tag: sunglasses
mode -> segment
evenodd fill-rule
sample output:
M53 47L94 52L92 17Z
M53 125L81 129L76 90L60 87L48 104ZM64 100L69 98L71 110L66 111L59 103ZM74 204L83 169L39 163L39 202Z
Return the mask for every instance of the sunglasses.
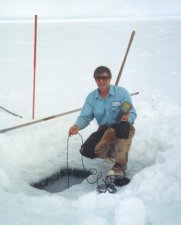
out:
M104 81L106 81L111 78L107 76L99 76L95 77L96 82L97 81L100 81L102 79Z

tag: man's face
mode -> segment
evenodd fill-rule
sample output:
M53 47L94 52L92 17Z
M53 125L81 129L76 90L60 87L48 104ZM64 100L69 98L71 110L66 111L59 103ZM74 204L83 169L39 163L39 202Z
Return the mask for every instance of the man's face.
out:
M105 72L103 73L102 73L96 76L95 80L99 89L101 90L109 88L110 83L111 79L111 77Z

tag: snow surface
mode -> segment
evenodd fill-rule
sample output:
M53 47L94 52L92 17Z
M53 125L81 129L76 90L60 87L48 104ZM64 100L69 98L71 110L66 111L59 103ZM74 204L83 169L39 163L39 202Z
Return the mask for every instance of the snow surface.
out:
M36 102L35 118L38 119L57 114L81 107L88 93L96 87L92 74L96 66L105 65L111 68L113 75L112 83L114 84L132 31L136 30L136 34L121 78L120 85L125 87L131 92L140 91L139 95L133 97L133 101L138 113L138 117L135 124L136 132L129 157L127 176L131 178L130 184L118 189L117 194L97 194L96 189L96 184L92 185L85 180L80 184L58 193L50 193L33 188L30 184L38 181L66 167L67 132L69 128L74 122L79 113L76 113L31 126L0 134L0 225L93 225L163 225L181 225L180 211L181 207L181 153L180 149L181 143L180 135L181 119L181 98L180 91L181 81L180 77L181 71L180 57L181 53L181 17L173 18L156 18L127 20L123 19L94 21L67 21L52 23L38 23L38 40ZM0 22L0 43L1 47L0 56L0 105L22 116L22 119L9 114L0 108L0 129L31 121L32 105L33 49L33 23ZM82 168L81 159L79 152L81 142L80 135L69 138L69 165L74 168ZM112 164L100 159L94 160L84 159L86 168L96 168L104 174L109 170ZM80 132L84 140L96 129L97 125L94 120L90 126Z

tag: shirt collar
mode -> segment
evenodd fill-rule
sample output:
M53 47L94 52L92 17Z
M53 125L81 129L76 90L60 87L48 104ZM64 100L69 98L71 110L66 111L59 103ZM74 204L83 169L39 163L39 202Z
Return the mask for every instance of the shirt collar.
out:
M110 85L108 97L109 96L111 95L114 96L114 89L113 85ZM96 100L97 98L101 98L100 93L99 95L99 91L100 90L96 89L95 96Z

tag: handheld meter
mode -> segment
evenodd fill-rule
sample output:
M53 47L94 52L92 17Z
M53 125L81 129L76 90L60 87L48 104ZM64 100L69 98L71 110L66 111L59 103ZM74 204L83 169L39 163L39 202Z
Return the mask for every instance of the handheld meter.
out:
M125 101L121 106L121 113L124 115L128 114L132 107L132 106L129 102Z

